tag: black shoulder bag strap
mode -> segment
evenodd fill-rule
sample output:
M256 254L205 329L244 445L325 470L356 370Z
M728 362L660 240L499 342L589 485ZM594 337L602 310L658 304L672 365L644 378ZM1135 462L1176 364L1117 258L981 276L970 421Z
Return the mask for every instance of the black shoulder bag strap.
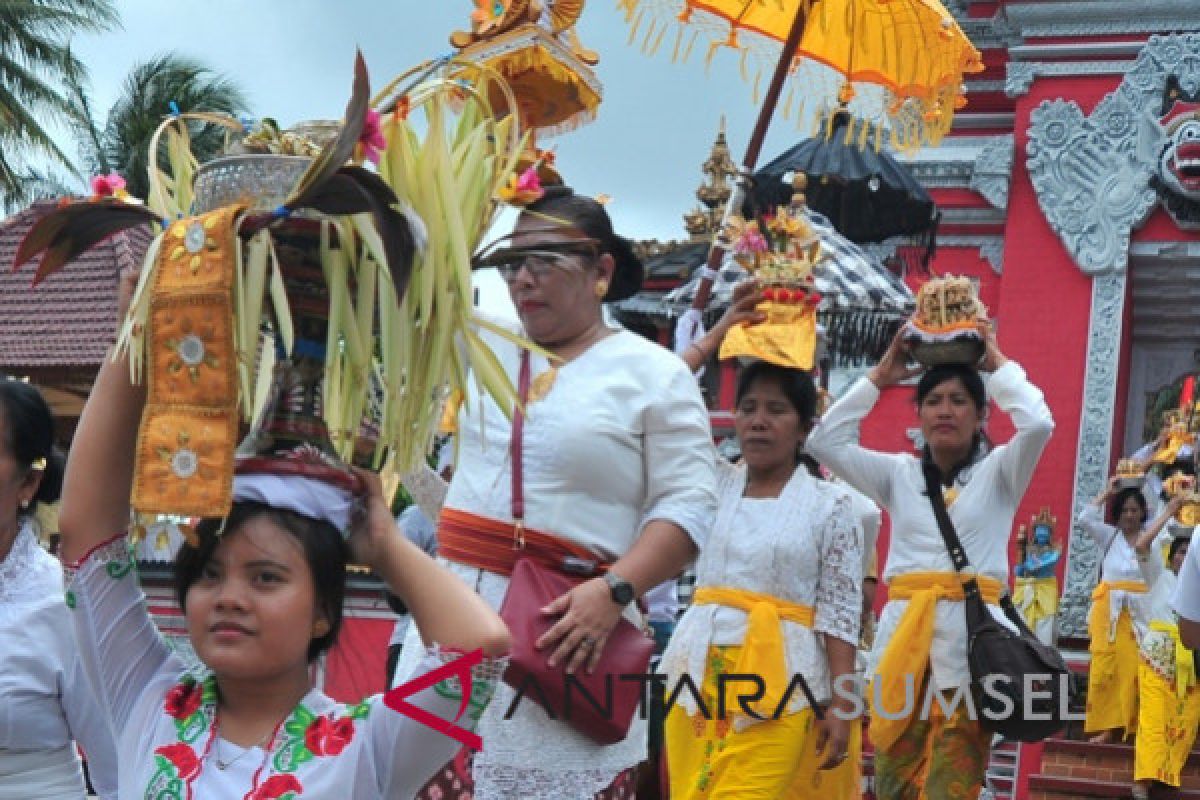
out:
M937 466L927 459L922 461L922 468L925 479L927 492L939 529L948 551L954 568L961 578L970 565L965 552L947 512L941 487L940 476ZM999 604L1007 617L1021 630L1026 630L1027 626L1013 604L1007 591L1003 591ZM977 600L981 606L985 605L976 578L972 575L962 582L965 598L969 601Z

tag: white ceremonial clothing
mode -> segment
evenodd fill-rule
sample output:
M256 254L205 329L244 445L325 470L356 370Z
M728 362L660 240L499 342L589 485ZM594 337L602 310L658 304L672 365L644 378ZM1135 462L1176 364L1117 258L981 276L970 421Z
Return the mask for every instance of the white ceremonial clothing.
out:
M707 544L696 564L696 588L717 587L750 591L815 608L813 628L785 619L781 623L788 677L802 674L818 703L826 703L833 696L828 660L821 636L833 636L857 647L861 630L862 535L844 487L814 478L803 467L797 468L777 498L743 498L747 479L747 468L720 461L717 516ZM692 605L685 611L665 651L659 671L666 674L668 691L674 690L685 673L696 687L703 686L710 646L742 646L747 633L749 614L743 610L715 604ZM676 701L692 716L699 710L691 693L683 691ZM809 707L803 692L795 691L789 701L788 713ZM742 729L756 721L738 714L734 724Z
M117 760L112 731L85 676L73 636L69 611L64 601L61 563L39 546L31 524L24 522L0 568L0 800L38 798L48 800L81 800L85 795L83 776L73 740L77 740L87 755L94 786L103 800L117 797Z
M694 378L675 354L636 334L622 330L613 332L559 368L548 395L528 405L523 436L525 526L583 545L605 560L614 561L630 549L649 521L664 520L678 525L701 547L706 540L715 508L715 454L707 410ZM486 748L474 757L475 800L539 800L591 800L623 771L643 761L647 752L646 720L637 714L625 740L602 747L562 721L550 719L537 700L524 696L509 720L504 718L516 692L502 683L478 727ZM457 422L458 457L444 506L500 521L511 522L511 425L498 406L470 380ZM448 566L478 591L493 608L499 608L508 587L508 577L447 561ZM506 339L485 331L483 335L513 382L517 384L520 350ZM395 674L409 675L408 652L418 640L410 630ZM533 353L530 372L534 379L549 368L545 359ZM625 616L636 621L640 616L632 603Z
M859 426L878 400L881 391L866 377L859 379L824 415L808 438L805 448L817 459L888 512L891 520L891 539L882 581L887 582L896 576L919 572L953 572L953 565L929 502L920 458L911 454L875 452L860 445ZM1016 432L1010 441L994 448L955 479L960 491L948 511L973 571L1008 585L1008 547L1015 513L1055 424L1040 390L1028 382L1023 369L1011 360L984 379L991 399L1012 418ZM941 691L969 685L965 612L962 601L938 600L930 658L933 684ZM867 677L873 674L909 602L889 599L881 614ZM1008 628L1014 628L998 605L987 606L994 617Z
M1155 540L1148 555L1140 563L1142 577L1150 588L1141 603L1148 624L1158 622L1174 626L1177 620L1172 604L1178 583L1177 576L1165 566L1162 548L1172 540L1171 533L1165 529ZM1176 670L1176 654L1175 639L1167 632L1147 628L1139 640L1139 648L1143 657L1158 674L1170 683L1174 683Z
M1192 622L1200 622L1200 547L1194 543L1189 547L1179 574L1175 591L1172 600L1172 606L1176 613L1182 618Z
M1103 582L1130 581L1144 581L1143 575L1136 550L1118 529L1104 522L1104 508L1092 502L1086 505L1077 518L1078 525L1093 539L1098 553L1103 554L1100 579ZM1127 608L1138 642L1145 635L1149 621L1147 614L1146 594L1112 590L1109 595L1110 610L1109 629L1110 642L1114 636L1121 611Z
M389 800L412 797L460 747L460 743L384 705L378 694L353 707L337 703L315 688L309 691L265 746L243 748L219 738L216 722L216 690L209 673L190 674L164 641L150 618L124 535L93 550L75 570L68 570L67 584L81 656L118 735L120 765L118 800L143 800L148 797L231 798L281 796L274 790L289 788L299 800ZM460 702L453 689L440 684L406 699L442 719L455 720ZM468 729L479 712L475 699L486 702L488 681L474 680L471 706L457 724ZM442 664L435 650L427 650L423 663L428 670ZM496 662L484 661L484 668L496 669Z

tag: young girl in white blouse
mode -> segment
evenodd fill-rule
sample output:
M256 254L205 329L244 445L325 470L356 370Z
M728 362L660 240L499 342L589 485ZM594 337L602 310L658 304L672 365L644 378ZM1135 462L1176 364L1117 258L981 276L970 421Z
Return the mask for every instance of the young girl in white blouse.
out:
M989 378L966 366L940 366L925 372L917 386L917 412L926 446L923 456L872 451L859 444L859 427L884 390L922 372L908 366L908 345L899 333L880 363L848 390L817 424L806 445L811 454L890 513L892 535L883 576L890 595L881 615L868 673L875 705L869 731L875 748L876 793L883 800L976 795L982 785L991 738L960 697L956 708L950 698L969 687L966 628L962 589L929 502L922 459L937 465L949 514L993 617L1012 628L997 602L1009 576L1008 547L1015 513L1054 425L1041 392L1027 381L1022 368L1002 355L992 330L985 330L986 352L979 367ZM1017 432L1007 443L988 450L983 432L989 397L1011 417ZM928 691L943 692L949 714L935 701L925 719L921 713Z
M61 565L39 545L32 518L39 505L58 500L63 468L62 456L54 451L53 419L43 396L28 383L0 377L0 800L81 800L86 794L75 741L85 749L91 780L102 800L116 797L117 764L112 732L86 680L78 655L63 594Z
M190 643L205 669L190 672L153 627L133 566L123 530L127 526L137 432L145 391L130 384L127 361L106 362L83 412L66 472L61 523L64 559L76 561L67 585L82 656L98 695L118 734L119 800L217 798L256 800L369 800L409 797L460 747L457 741L372 697L352 706L338 704L313 686L313 662L332 644L341 622L346 560L370 566L406 604L429 649L425 669L440 667L442 656L481 648L488 657L506 652L509 640L504 624L475 593L399 534L375 474L357 471L366 488L353 524L349 523L352 500L345 491L311 479L257 474L235 478L233 512L224 520L207 520L197 527L197 544L182 547L176 565L176 590L185 615ZM408 698L411 703L449 722L461 714L461 689L444 682ZM476 680L461 725L470 727L490 692ZM133 280L123 281L126 303Z

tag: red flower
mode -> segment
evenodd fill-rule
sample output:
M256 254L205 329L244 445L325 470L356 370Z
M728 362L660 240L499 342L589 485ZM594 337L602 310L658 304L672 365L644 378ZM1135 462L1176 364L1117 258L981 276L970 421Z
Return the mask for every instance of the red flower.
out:
M173 718L177 720L185 720L192 716L201 706L203 692L200 683L179 683L168 692L164 704L164 710Z
M195 752L189 745L182 743L178 743L170 745L165 745L155 750L156 755L162 755L175 766L181 780L189 782L199 775L201 766L200 762Z
M304 790L301 784L292 774L276 774L271 776L248 796L246 800L276 800L289 793L300 794Z
M353 738L354 732L354 723L350 718L344 717L334 720L324 716L319 716L310 724L305 733L305 743L309 750L316 756L335 756L340 754Z

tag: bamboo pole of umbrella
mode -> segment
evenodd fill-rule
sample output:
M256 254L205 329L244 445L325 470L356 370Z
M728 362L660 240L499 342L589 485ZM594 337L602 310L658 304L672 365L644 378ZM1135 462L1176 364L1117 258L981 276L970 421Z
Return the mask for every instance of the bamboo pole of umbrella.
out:
M754 171L789 70L798 50L806 26L807 16L807 3L798 3L796 16L782 50L749 141L742 164L742 171L732 192L723 217L722 229L717 232L707 258L706 267L708 271L702 278L692 303L692 308L701 311L706 308L709 301L714 280L711 276L720 266L728 249L723 239L724 222L741 207L744 200L744 180Z

